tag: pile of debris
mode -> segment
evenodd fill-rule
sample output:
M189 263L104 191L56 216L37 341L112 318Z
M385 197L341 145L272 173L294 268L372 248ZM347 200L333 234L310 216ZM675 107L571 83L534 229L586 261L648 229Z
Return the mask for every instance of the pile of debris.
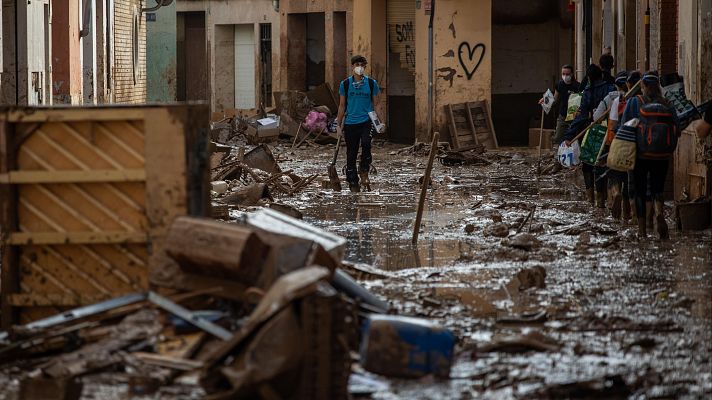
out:
M287 196L293 196L309 186L317 178L318 174L302 177L298 176L291 170L282 170L271 150L266 144L261 144L246 153L244 147L239 148L236 155L231 152L232 148L225 146L226 151L216 151L211 161L211 173L213 200L213 216L217 218L227 218L227 214L230 208L240 207L265 206L275 208L297 218L301 218L301 213L297 210L275 201L272 194L277 193ZM220 149L220 144L215 146Z
M296 91L274 92L275 107L271 109L230 110L214 115L211 134L213 141L233 146L238 146L245 143L254 145L276 141L280 136L294 138L293 147L299 147L305 143L313 145L331 143L336 139L336 125L335 121L338 110L338 104L335 96L330 86L325 83L307 92Z
M0 333L0 363L20 382L19 399L78 399L84 384L101 372L127 377L130 394L150 395L168 386L192 387L212 399L243 398L324 399L348 398L349 382L353 364L358 363L367 371L395 377L449 376L455 338L450 332L427 321L386 315L389 305L363 288L341 266L346 240L275 211L265 209L248 215L237 224L191 217L179 217L171 225L162 251L177 266L167 281L150 292L132 294L71 310Z

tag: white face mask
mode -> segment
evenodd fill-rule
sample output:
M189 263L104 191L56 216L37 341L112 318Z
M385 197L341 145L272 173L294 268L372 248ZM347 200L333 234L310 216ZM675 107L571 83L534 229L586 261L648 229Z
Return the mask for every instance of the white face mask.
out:
M353 71L355 72L353 73L359 76L362 76L364 72L364 67L360 66L356 66Z
M568 84L569 83L572 81L572 76L570 75L562 75L562 80L566 83Z

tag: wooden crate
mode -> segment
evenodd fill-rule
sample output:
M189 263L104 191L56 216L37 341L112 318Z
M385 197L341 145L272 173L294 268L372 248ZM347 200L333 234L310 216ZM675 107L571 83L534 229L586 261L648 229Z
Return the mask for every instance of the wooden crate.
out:
M470 102L459 104L446 105L446 111L453 150L462 151L473 149L479 145L483 145L489 149L496 149L498 145L493 125L491 120L489 108L486 101L480 101L478 102Z
M161 249L163 238L173 218L182 215L209 215L209 184L208 107L194 105L158 107L14 108L0 111L0 219L2 234L2 268L0 297L3 328L15 323L25 323L57 313L64 309L88 304L119 295L148 289L150 276L168 263Z
M698 146L701 146L697 138L695 131L688 127L682 133L677 146L673 161L674 169L674 198L677 202L683 198L683 193L687 192L690 200L694 200L700 197L708 196L712 196L712 180L710 177L712 173L712 169L705 164L697 160Z

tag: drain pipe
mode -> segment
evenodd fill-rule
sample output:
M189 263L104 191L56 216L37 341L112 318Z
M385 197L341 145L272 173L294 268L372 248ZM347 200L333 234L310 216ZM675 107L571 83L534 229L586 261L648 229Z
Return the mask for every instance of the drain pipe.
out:
M574 0L575 6L575 24L574 22L575 30L576 54L575 53L576 63L576 75L579 80L581 80L585 74L585 51L584 26L583 9L584 9L582 0Z
M428 109L427 134L429 139L432 133L433 117L433 87L433 36L433 29L435 10L435 5L436 1L432 0L431 5L430 17L428 29Z

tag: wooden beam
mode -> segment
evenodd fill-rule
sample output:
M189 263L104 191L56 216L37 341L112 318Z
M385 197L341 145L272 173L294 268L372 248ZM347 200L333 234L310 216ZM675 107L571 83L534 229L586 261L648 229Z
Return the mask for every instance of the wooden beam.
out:
M143 109L132 107L112 107L91 109L84 107L74 109L40 109L34 108L24 111L21 109L11 111L3 116L0 116L0 120L11 122L43 122L66 121L111 121L142 120L146 117Z
M68 170L62 171L11 171L4 174L0 174L0 183L5 184L25 184L48 183L75 183L98 182L140 182L146 180L146 172L142 169L128 169L124 170L100 170L72 171Z
M147 233L143 232L109 231L103 232L17 232L9 234L6 244L13 245L33 245L56 244L104 244L127 243L146 243L148 239Z
M19 277L18 252L16 248L5 243L0 243L0 251L2 255L2 268L0 268L0 323L2 330L8 330L17 320L17 311L9 301L8 295L19 292ZM18 230L18 217L17 208L18 200L16 187L8 185L0 185L0 222L3 232L9 232ZM16 157L13 126L0 121L0 173L6 173L15 168Z
M202 361L192 360L160 355L152 353L142 352L135 352L130 354L147 364L184 371L190 371L203 368L205 365Z
M480 145L477 133L471 112L471 106L469 102L465 102L465 113L473 135L475 142L476 145Z

